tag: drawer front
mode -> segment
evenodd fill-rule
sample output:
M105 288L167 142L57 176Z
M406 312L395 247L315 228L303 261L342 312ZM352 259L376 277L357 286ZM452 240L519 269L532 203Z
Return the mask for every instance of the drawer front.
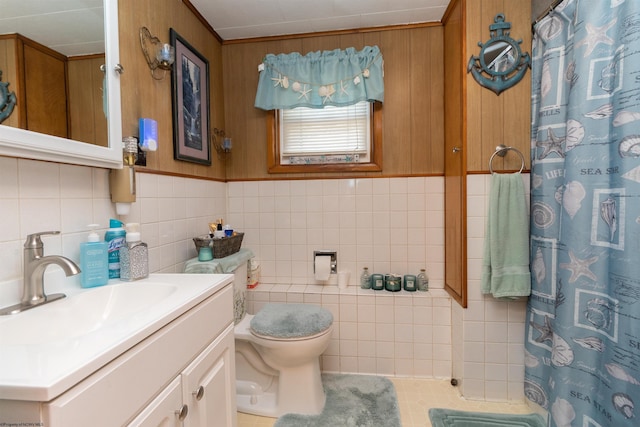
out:
M180 317L167 325L102 368L59 397L43 406L43 419L48 427L65 427L90 425L94 427L124 425L153 400L156 395L164 388L211 342L228 326L233 323L233 292L231 284L227 286Z

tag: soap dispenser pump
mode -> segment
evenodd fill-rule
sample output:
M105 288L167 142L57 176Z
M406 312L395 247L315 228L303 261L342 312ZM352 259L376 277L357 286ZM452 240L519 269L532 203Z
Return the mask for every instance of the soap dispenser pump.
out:
M88 226L91 230L86 242L80 243L80 267L81 271L80 278L82 287L87 288L105 285L109 281L108 260L108 244L101 240L95 229L100 226L97 224L92 224Z
M120 250L120 279L124 281L132 281L147 278L149 274L148 259L148 245L142 241L139 229L140 225L137 223L129 223L125 225L126 233L126 243Z

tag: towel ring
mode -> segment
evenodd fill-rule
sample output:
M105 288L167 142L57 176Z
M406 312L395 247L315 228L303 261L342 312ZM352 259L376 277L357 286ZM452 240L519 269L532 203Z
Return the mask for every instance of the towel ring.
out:
M516 148L510 146L506 146L501 144L496 147L496 151L491 155L489 162L489 169L491 174L495 173L494 172L492 166L493 159L497 155L503 157L506 155L507 151L511 150L517 153L521 160L521 167L519 173L523 172L525 165L525 160L524 156L521 151Z

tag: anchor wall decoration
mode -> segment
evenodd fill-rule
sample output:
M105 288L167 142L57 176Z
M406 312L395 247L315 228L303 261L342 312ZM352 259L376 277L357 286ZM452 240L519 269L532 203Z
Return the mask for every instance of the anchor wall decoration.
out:
M481 48L479 56L472 56L468 62L467 70L480 85L493 91L497 95L518 83L524 76L531 63L530 54L521 52L520 46L522 39L516 41L510 37L511 23L505 21L505 15L500 13L494 17L494 24L489 25L490 39L485 43L477 42Z
M8 88L9 84L8 82L2 82L2 72L0 69L0 123L10 116L16 103L16 97L14 92L9 92Z

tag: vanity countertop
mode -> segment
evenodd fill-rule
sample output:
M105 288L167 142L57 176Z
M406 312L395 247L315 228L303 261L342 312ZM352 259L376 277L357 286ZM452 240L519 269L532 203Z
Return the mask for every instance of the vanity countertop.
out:
M152 274L148 279L132 282L114 282L98 288L83 289L76 287L63 290L67 297L14 315L0 316L0 399L45 402L55 398L132 347L220 290L233 281L233 274Z

